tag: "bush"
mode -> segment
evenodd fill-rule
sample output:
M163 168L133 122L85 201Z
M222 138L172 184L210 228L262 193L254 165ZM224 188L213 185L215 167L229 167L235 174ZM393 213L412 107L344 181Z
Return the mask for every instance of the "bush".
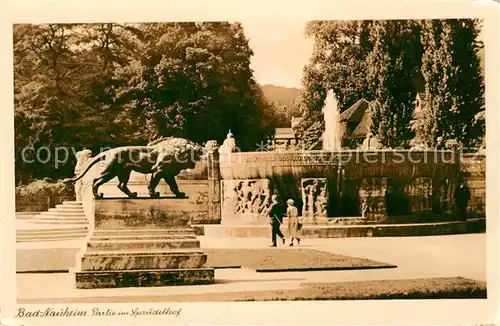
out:
M71 184L65 184L60 180L53 182L49 179L37 180L26 185L16 186L16 211L43 211L59 203L63 200L74 200L75 198L74 186Z
M53 182L46 178L42 180L37 180L29 184L16 187L16 197L47 196L53 197L54 196L66 196L70 197L75 195L74 190L74 186L71 184L65 184L60 180Z

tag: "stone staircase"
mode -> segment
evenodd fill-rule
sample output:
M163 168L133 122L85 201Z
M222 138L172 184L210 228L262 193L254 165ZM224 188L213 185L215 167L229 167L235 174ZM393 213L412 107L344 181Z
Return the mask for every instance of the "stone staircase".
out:
M76 225L87 226L88 222L85 215L82 202L74 201L64 201L63 203L55 206L55 208L50 208L47 212L42 212L31 219L29 223L40 224L53 224Z
M88 231L88 222L85 215L82 202L72 201L65 201L54 208L50 208L49 211L43 212L35 216L18 227L16 231L16 242L60 241L67 240L74 240L86 238Z

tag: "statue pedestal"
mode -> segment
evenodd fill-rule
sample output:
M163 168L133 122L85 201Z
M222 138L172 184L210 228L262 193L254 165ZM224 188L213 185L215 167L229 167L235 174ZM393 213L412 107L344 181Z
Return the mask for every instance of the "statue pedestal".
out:
M207 259L200 246L193 229L189 224L189 199L165 198L154 199L146 198L130 199L126 198L114 199L95 199L95 221L90 231L87 245L77 257L75 272L76 287L80 289L179 285L210 284L214 282L214 269L202 267Z

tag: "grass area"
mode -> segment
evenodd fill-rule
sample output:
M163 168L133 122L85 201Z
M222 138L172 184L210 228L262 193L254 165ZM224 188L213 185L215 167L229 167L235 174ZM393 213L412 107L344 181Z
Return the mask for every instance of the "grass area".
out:
M293 301L320 300L369 300L392 299L436 299L469 298L486 298L486 283L459 277L457 278L440 278L396 280L367 281L332 283L314 283L304 284L298 289L278 291L216 293L197 295L171 296L162 298L167 301L180 301L184 302L199 301Z
M392 268L397 266L365 259L334 254L317 250L309 249L297 249L299 248L287 249L270 248L268 249L204 249L208 257L206 266L212 267L241 266L254 269L260 272L306 271L321 270L337 270L360 269L387 268Z
M353 300L396 299L440 299L463 298L486 298L486 283L459 277L457 278L440 278L396 280L367 281L332 283L314 283L304 284L298 289L277 291L215 293L163 297L162 300L169 301L180 301L184 302L199 301L291 301L318 300Z
M259 272L313 271L318 270L338 270L361 269L392 268L396 266L365 259L333 254L317 250L293 248L289 249L270 248L268 249L202 249L208 256L205 266L214 268L243 267L255 269ZM78 249L18 249L16 257L18 273L53 271L64 272L75 266L75 259Z
M393 299L479 299L486 298L486 282L482 282L458 277L456 278L440 278L393 280L346 282L332 283L313 283L303 284L300 288L296 289L277 291L235 292L193 294L161 296L146 296L100 297L64 298L45 299L41 300L36 299L19 300L19 304L42 303L46 304L55 303L69 303L73 302L84 303L99 303L104 302L109 303L132 302L208 302L237 301L284 301L329 300L370 300Z

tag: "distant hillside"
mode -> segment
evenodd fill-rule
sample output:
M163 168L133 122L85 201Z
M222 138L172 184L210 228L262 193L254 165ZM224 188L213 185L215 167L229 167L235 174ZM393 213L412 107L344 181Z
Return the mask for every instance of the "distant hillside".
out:
M277 127L290 127L291 116L298 116L301 114L299 112L295 112L294 107L294 102L299 93L299 88L291 88L267 84L268 85L262 85L260 86L266 99L274 105L277 111L276 113L280 118L280 125Z
M299 88L290 88L279 86L267 84L268 85L262 85L260 86L263 92L265 97L270 101L277 106L292 106L294 101L297 96L299 92Z

